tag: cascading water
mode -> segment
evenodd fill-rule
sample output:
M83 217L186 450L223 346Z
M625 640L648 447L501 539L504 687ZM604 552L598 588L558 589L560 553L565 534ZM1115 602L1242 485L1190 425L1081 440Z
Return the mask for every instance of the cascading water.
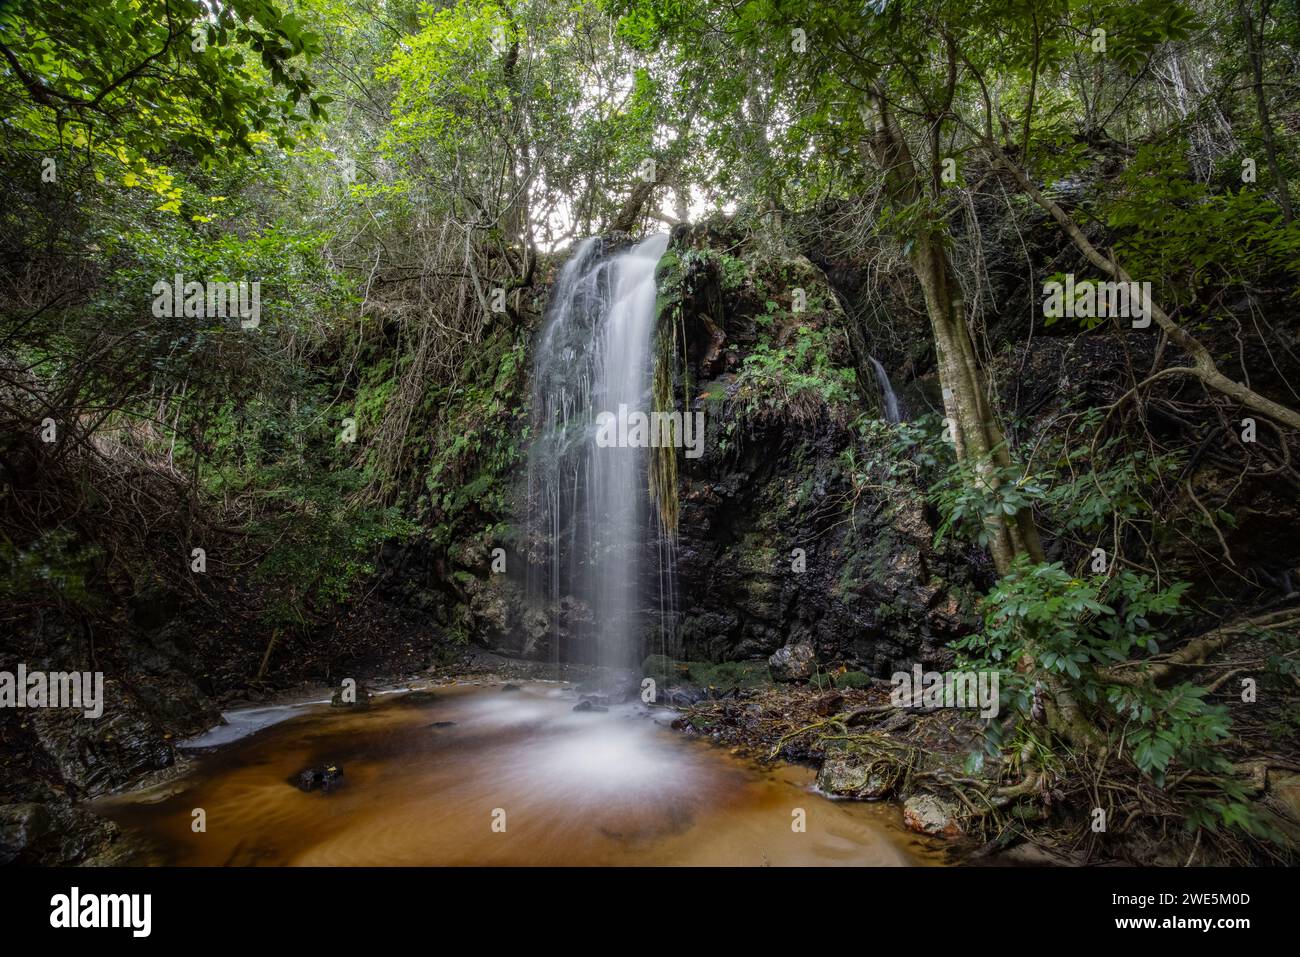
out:
M891 424L896 424L902 421L902 412L898 398L886 371L880 362L873 356L868 356L873 368L877 383L881 391L883 411L887 422Z
M552 614L552 654L587 661L613 668L631 667L639 662L647 608L657 607L662 596L647 595L665 575L645 576L642 557L655 529L649 505L646 448L598 446L596 419L602 411L617 415L620 408L651 412L652 350L656 294L655 271L669 238L661 234L608 257L597 237L581 243L559 276L536 352L533 393L535 430L529 461L529 541L535 552L530 567L529 594Z

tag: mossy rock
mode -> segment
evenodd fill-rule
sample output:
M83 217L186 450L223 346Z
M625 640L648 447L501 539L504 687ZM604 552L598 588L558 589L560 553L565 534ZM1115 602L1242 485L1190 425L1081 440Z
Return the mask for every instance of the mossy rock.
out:
M834 677L835 687L841 689L859 689L872 687L872 678L863 671L847 671Z
M772 684L766 664L760 661L746 661L747 662L697 663L688 663L688 675L691 682L705 687L722 688L738 687L743 688L768 687Z
M765 663L761 661L724 662L718 663L676 660L664 655L652 655L643 660L642 673L662 684L687 683L701 687L721 689L771 687L772 683Z
M668 656L660 654L654 654L646 657L641 664L641 672L643 676L654 678L657 682L662 683L687 680L688 666L686 662L680 662Z

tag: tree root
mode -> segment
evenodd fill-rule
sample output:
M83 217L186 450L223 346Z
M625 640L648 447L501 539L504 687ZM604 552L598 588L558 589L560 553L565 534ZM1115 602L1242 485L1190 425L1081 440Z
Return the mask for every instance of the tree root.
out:
M1300 627L1300 609L1292 607L1249 618L1239 619L1203 634L1163 660L1155 663L1145 663L1145 667L1128 671L1113 668L1103 673L1104 680L1112 683L1133 686L1160 682L1167 679L1183 666L1200 663L1217 651L1253 629L1270 630L1289 626Z

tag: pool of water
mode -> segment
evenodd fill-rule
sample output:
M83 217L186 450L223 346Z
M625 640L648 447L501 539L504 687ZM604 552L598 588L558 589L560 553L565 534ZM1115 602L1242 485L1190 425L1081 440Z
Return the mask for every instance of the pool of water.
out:
M351 712L313 703L268 726L263 713L228 716L253 731L234 741L229 726L196 744L219 744L197 751L194 771L165 788L114 796L96 807L140 838L139 863L201 865L903 865L940 863L940 851L904 829L896 806L828 800L813 789L814 771L797 766L759 764L667 728L675 712L636 705L613 706L606 712L575 712L576 691L561 683L530 683L512 691L499 684L442 686L427 694L382 697L369 711ZM327 793L301 791L289 782L302 768L331 764L343 768L343 785ZM207 830L194 830L195 808L203 810Z

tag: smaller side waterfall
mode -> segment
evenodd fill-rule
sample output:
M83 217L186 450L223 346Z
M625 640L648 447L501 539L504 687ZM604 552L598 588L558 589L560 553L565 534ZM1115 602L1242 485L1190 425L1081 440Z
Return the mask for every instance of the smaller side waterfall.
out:
M876 380L881 393L882 405L886 421L892 424L896 424L903 420L903 414L901 406L888 375L881 363L873 356L868 356L873 368Z

